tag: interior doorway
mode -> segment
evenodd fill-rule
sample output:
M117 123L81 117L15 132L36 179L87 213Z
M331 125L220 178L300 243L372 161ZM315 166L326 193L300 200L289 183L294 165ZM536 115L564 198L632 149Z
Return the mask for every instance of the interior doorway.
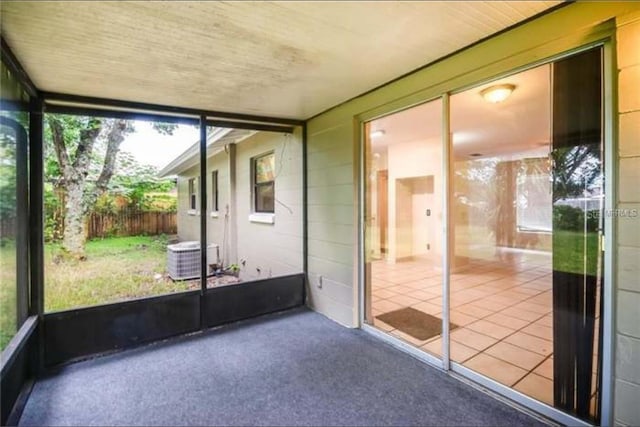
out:
M367 311L366 322L411 344L422 348L431 342L439 342L442 331L442 237L442 171L441 100L435 100L371 122L366 125L367 143L367 215L369 219L367 226ZM441 348L423 348L437 357L441 353Z

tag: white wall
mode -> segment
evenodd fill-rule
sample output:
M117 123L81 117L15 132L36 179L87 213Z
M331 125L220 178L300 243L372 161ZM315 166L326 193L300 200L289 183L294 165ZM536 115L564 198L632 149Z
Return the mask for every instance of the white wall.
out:
M441 249L440 244L442 232L442 218L441 205L442 191L437 191L433 184L436 180L436 175L427 175L427 177L417 180L413 183L412 200L412 221L413 225L412 242L412 255L417 256L427 256L436 260L441 254ZM427 210L430 210L430 216L427 216ZM442 179L437 180L442 184Z
M434 139L405 142L390 145L387 151L389 179L389 258L392 263L400 258L427 254L436 258L441 254L442 204L442 163L441 140ZM405 178L422 178L433 179L433 194L424 193L424 185L414 179L409 180ZM427 208L431 209L431 216L427 217L425 212ZM399 188L406 190L406 194L396 193ZM427 253L426 246L428 241L431 245L431 250ZM399 218L402 214L407 218Z

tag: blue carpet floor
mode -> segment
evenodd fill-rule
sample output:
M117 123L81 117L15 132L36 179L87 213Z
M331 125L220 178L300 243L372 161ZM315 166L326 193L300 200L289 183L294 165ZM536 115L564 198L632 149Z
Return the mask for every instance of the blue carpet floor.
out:
M187 337L70 365L36 383L22 415L19 425L400 425L491 425L540 425L538 421L487 395L378 341L361 331L344 328L316 313L301 309L236 324L191 337Z

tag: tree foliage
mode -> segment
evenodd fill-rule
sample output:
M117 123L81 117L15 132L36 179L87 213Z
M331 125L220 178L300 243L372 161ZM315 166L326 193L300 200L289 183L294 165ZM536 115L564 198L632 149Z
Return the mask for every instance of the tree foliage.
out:
M16 202L16 142L10 133L2 132L0 135L0 218L9 218L15 216Z
M15 130L10 127L2 125L0 128L0 219L14 218L16 214L16 191L17 181L16 146L17 142L16 137ZM21 126L25 129L29 129L28 113L21 111L1 111L1 115Z
M64 223L60 225L60 218L47 218L47 224L62 229L62 248L74 258L84 259L85 229L86 216L99 205L109 205L109 198L115 195L121 195L129 198L134 206L142 206L147 191L160 191L168 189L171 184L159 181L156 177L157 171L154 167L142 165L128 153L120 153L120 147L126 136L135 131L134 122L122 119L110 119L93 117L47 114L45 118L45 171L46 181L45 190L51 193L45 196L45 203L49 203L60 212ZM176 125L154 123L153 127L158 133L171 135ZM50 237L55 238L60 232L51 231Z
M560 200L566 199L583 197L594 192L600 193L603 179L601 164L601 148L599 143L592 144L583 144L554 150L552 156L554 164L553 185L553 199L554 203Z

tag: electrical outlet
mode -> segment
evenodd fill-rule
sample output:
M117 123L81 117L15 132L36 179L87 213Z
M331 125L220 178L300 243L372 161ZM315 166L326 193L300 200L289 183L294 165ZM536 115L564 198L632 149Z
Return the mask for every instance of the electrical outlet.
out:
M323 276L319 276L318 278L318 282L317 287L320 289L322 289L323 283Z

